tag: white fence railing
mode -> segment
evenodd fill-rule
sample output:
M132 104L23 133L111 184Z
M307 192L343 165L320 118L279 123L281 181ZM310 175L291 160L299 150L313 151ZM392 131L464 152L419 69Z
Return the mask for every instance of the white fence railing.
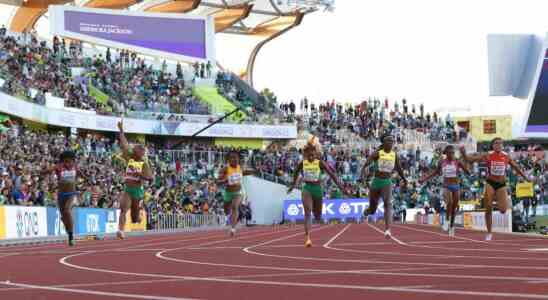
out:
M181 229L203 227L218 227L226 224L227 217L223 215L205 214L201 215L197 214L165 214L161 213L159 214L149 214L148 219L149 229L160 231Z

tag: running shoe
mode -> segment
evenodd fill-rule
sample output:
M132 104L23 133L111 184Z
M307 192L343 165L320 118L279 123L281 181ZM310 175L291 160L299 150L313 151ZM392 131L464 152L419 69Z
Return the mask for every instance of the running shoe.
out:
M123 232L119 230L120 231L117 231L116 235L118 239L122 240L125 239L125 235L124 232Z
M386 230L385 229L384 235L386 239L390 239L392 238L390 229Z
M307 248L312 247L312 242L310 238L307 238L305 241L305 247Z
M230 232L230 236L233 237L236 235L236 229L235 228L231 228L229 234Z
M454 237L455 235L455 229L454 227L450 227L448 230L448 234L450 237Z
M448 223L446 222L442 225L442 229L444 232L448 232L449 228Z
M69 239L68 241L68 245L71 247L75 246L75 243L73 239Z
M490 233L488 233L485 238L485 241L491 241L492 239L492 234Z

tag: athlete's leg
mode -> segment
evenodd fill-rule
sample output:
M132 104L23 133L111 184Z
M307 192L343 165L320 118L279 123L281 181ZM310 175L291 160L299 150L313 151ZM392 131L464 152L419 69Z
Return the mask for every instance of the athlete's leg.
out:
M72 208L74 199L74 195L66 199L60 208L61 212L61 219L65 227L66 231L68 235L69 243L69 245L73 246L73 223Z
M312 214L312 197L309 192L303 190L302 193L302 199L304 214L304 220L305 240L306 246L307 246L311 245L310 240L310 234L312 219L311 212Z
M367 218L368 215L371 215L375 213L377 209L378 205L378 202L381 195L381 191L380 189L370 190L370 193L369 206L364 212L364 216Z
M140 215L141 209L141 200L139 200L131 199L131 215L132 223L140 223L141 221Z
M507 191L507 187L503 187L498 189L495 193L495 199L497 202L498 210L503 214L511 207L510 202L508 198Z
M123 192L120 197L120 213L118 230L117 234L118 238L124 239L124 234L123 234L126 223L126 216L129 209L130 209L131 201L129 194L127 192Z
M231 207L231 225L232 229L235 229L237 225L239 217L239 209L241 200L241 196L240 195L236 195L232 198Z
M454 222L458 207L460 199L460 191L453 191L452 194L451 204L449 210L451 211L450 226L452 228L454 228Z
M381 193L384 204L384 213L385 227L385 231L388 231L390 228L390 224L392 220L392 185L390 184L383 187L382 186Z
M483 202L484 202L485 214L485 220L488 234L492 234L492 207L493 199L495 194L495 190L494 189L490 184L486 183L485 186L485 192Z

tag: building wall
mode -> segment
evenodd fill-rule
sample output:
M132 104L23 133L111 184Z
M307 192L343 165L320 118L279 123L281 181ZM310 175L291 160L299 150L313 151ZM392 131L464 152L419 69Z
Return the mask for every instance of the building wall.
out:
M485 141L489 141L496 137L499 137L508 140L512 139L512 117L509 115L505 115L501 116L481 116L459 117L455 117L454 119L457 124L461 122L469 122L469 133L479 142ZM494 121L495 127L493 132L488 131L489 127L486 123Z

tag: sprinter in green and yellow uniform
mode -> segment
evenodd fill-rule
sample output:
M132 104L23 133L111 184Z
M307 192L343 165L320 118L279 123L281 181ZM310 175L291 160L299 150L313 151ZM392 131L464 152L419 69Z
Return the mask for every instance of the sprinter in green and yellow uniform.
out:
M363 212L367 222L368 215L374 214L377 209L379 199L382 197L384 202L385 236L387 239L391 238L390 225L392 218L392 175L395 169L404 182L404 186L407 186L407 181L404 175L398 159L397 153L393 151L394 139L393 135L384 135L381 139L382 146L368 158L362 169L362 178L366 178L365 173L368 166L372 163L376 164L376 169L373 180L370 185L370 207Z
M236 236L236 229L239 217L239 209L242 198L242 181L244 176L257 174L256 170L243 170L240 164L240 153L236 151L231 151L228 155L228 162L225 168L220 171L220 177L217 183L226 185L224 195L224 207L225 213L229 218L231 227L229 232L231 236Z
M124 239L124 230L126 222L126 216L127 212L131 207L131 218L133 223L141 223L140 216L141 205L144 195L143 180L152 180L154 176L151 168L146 156L144 145L137 145L132 149L129 145L124 133L123 125L123 121L121 121L117 124L120 131L120 144L122 151L122 157L126 162L126 169L124 177L125 185L124 191L121 195L120 206L121 211L119 221L119 229L116 236L120 239Z
M321 182L321 170L325 171L337 185L341 190L348 194L336 176L328 165L324 161L319 159L319 154L315 145L308 143L303 149L304 159L298 166L295 171L292 185L288 188L288 194L294 189L301 173L304 181L304 185L302 189L302 197L305 219L304 227L305 229L305 247L312 247L312 242L310 236L310 230L312 221L311 214L312 211L317 222L321 220L323 194Z

